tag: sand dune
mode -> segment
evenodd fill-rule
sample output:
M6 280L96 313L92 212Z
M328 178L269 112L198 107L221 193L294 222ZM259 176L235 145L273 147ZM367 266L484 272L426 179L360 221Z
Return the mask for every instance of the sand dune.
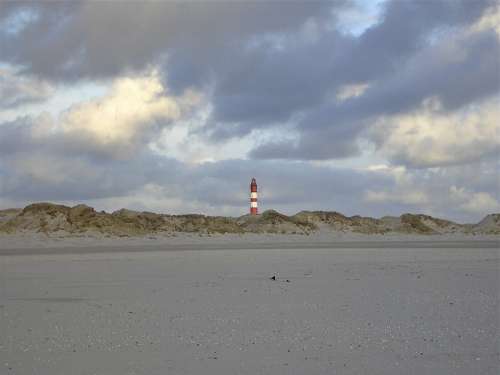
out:
M455 234L466 235L491 235L500 234L500 214L490 214L477 224L461 224L421 214L405 214L398 217L390 217L376 218L356 216L349 217L337 212L315 211L302 211L292 216L288 216L272 210L267 211L257 216L246 215L236 218L232 217L208 216L194 214L184 215L174 215L139 212L123 209L110 213L102 211L98 212L91 207L84 205L70 207L48 203L36 203L21 209L11 209L0 211L0 233L9 234L38 233L73 236L82 234L93 235L106 235L122 237L144 236L153 234L172 235L177 233L212 234L287 234L306 235L323 233L381 235L392 234L419 235Z

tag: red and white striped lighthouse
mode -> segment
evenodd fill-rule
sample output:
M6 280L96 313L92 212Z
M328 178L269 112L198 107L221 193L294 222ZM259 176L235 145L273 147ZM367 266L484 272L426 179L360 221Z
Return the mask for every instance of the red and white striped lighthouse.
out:
M256 215L258 214L257 197L257 184L255 178L252 178L250 186L250 214L252 215Z

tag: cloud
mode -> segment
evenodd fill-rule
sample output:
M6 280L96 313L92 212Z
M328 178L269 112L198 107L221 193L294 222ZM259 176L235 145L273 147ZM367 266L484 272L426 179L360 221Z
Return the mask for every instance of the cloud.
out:
M348 99L357 97L362 95L366 90L369 86L369 84L367 83L358 83L356 84L348 84L340 87L337 91L336 95L336 99L339 101L344 101Z
M387 4L380 23L371 27L357 38L340 32L327 22L315 21L318 37L308 38L302 28L276 38L262 41L246 49L244 43L226 48L213 56L209 54L203 61L182 57L178 63L174 54L167 65L170 79L175 80L177 69L184 70L189 63L195 66L190 70L209 76L214 82L213 101L214 105L213 120L209 127L229 129L224 132L218 131L217 136L233 137L249 133L253 127L271 126L291 120L300 112L310 112L302 122L304 127L320 126L325 127L330 125L341 126L335 119L335 112L349 112L351 105L338 109L328 101L330 96L345 85L357 85L383 81L386 75L392 75L425 45L425 40L438 28L460 27L479 17L486 6L487 2L459 2L437 1L430 3L414 3L407 1L392 1ZM352 108L364 114L364 103ZM329 111L324 120L320 118L324 109ZM184 84L188 86L198 82L192 81ZM376 84L372 92L379 91ZM380 111L385 106L378 103Z
M21 118L1 127L0 138L0 154L13 153L37 147L57 149L61 153L92 153L96 156L127 159L154 139L156 134L163 128L183 119L202 99L200 95L192 91L186 91L182 96L171 96L164 88L157 73L152 71L142 75L118 78L104 96L77 104L62 112L56 120L46 113L33 118Z
M160 65L163 80L173 96L181 96L186 89L202 92L211 109L203 128L197 127L196 132L204 134L205 142L219 144L228 140L247 136L256 130L286 128L294 129L294 138L272 140L269 144L260 143L247 155L260 159L319 160L352 157L360 154L359 141L364 130L380 117L412 111L431 97L438 97L444 109L453 110L490 96L499 90L498 68L499 40L494 30L494 1L450 1L416 2L398 0L385 2L378 20L360 34L344 32L338 18L357 9L354 3L333 2L288 3L285 9L280 3L191 3L183 4L154 2L145 4L128 3L118 7L108 3L36 3L4 7L8 19L28 11L32 16L23 18L22 27L15 33L0 33L2 59L23 68L25 72L56 81L66 81L124 76Z
M463 187L459 188L453 185L451 186L449 191L451 200L458 204L465 211L472 213L494 213L500 211L500 204L498 200L489 193L485 192L476 192L470 191Z
M15 154L4 155L0 160L0 195L3 201L20 206L33 201L53 201L71 204L84 202L98 208L111 210L123 207L175 213L196 212L210 214L240 215L247 212L249 178L255 176L259 184L261 209L276 209L290 214L304 209L317 210L336 210L351 215L357 214L377 216L396 215L406 212L421 212L463 221L476 221L496 207L493 200L500 189L497 160L484 161L463 166L429 169L411 169L386 165L363 169L345 169L302 162L234 159L194 164L186 163L161 155L147 147L140 149L130 159L97 158L90 152L64 152L54 147L46 147L47 142L17 149ZM458 198L449 192L453 185L466 192Z
M498 172L500 165L498 160L486 160L472 163L464 166L459 165L442 168L416 169L409 169L403 166L377 165L367 168L372 172L390 179L393 183L383 184L381 189L368 185L364 189L363 199L367 206L390 207L397 212L418 212L452 219L462 222L475 222L487 214L499 211L498 194L500 190L500 176Z
M360 212L362 208L358 194L362 191L362 187L370 181L373 186L383 186L385 179L354 171L312 166L306 163L296 163L238 160L230 160L199 164L186 164L157 154L146 149L128 161L113 159L101 160L75 155L62 156L43 149L37 149L17 155L14 159L3 159L0 163L0 195L3 199L23 205L31 201L83 202L97 204L101 207L117 209L121 206L178 213L188 211L215 214L241 215L247 212L249 176L255 176L259 182L262 209L277 209L289 213L304 209L335 209L350 213Z
M336 158L344 158L358 156L362 153L359 148L357 138L352 136L362 124L358 123L349 128L347 127L335 127L323 129L312 129L306 132L299 132L299 136L295 139L289 140L269 141L256 146L248 154L251 158L260 159L281 159L304 160L326 160Z
M417 191L408 192L408 191L395 194L393 192L379 191L379 192L368 190L365 194L364 198L367 202L374 203L395 203L407 205L420 205L428 203L428 198L423 192Z
M471 30L473 32L488 30L493 29L497 34L500 38L500 5L497 3L490 6L492 7L487 8L480 19L472 25Z
M385 70L372 70L372 66L365 66L368 72L372 71L374 75L369 77L364 73L355 74L358 80L350 84L347 77L356 70L356 64L377 63L377 58L365 50L366 56L357 56L347 45L345 54L331 64L331 76L340 76L335 83L325 78L318 91L323 93L318 104L305 108L297 115L294 130L299 133L299 139L285 144L273 142L259 145L249 154L256 158L309 159L329 159L355 156L359 154L357 142L363 136L363 132L382 117L401 115L419 109L425 101L435 98L440 101L443 111L454 111L469 105L475 105L498 94L500 85L498 57L500 53L500 38L490 29L472 31L469 25L446 30L445 26L451 27L452 20L448 20L450 24L442 23L443 33L431 33L433 28L421 30L407 35L403 33L402 38L411 36L419 40L419 49L407 51L401 45L402 51L388 50L388 55L380 58L392 60L384 62ZM366 31L359 38L358 42L371 39L370 33L378 34L388 27L385 23L393 19L388 9L386 18L380 25ZM359 93L339 101L337 95L348 87L364 87ZM238 130L240 135L243 131L248 132L251 127L246 126ZM371 48L385 48L374 44ZM420 20L424 26L429 21ZM324 82L329 82L325 91ZM345 58L352 64L344 63ZM334 95L328 94L332 90Z
M47 82L36 78L30 77L22 76L13 69L8 67L0 67L0 110L11 109L22 105L40 102L47 100L54 93L54 88Z
M451 113L442 110L439 100L431 99L425 103L420 109L407 113L386 118L381 117L370 131L379 146L381 152L388 157L394 164L402 164L414 167L432 167L468 163L490 157L498 157L500 153L500 102L497 98L478 105L471 105Z
M391 167L384 165L379 165L368 168L370 171L392 177L393 185L389 190L386 186L383 190L378 191L368 188L364 193L364 200L369 203L382 204L393 203L409 207L426 207L432 200L428 193L417 181L417 176L410 173L403 167Z
M143 70L150 64L173 50L189 50L194 57L215 47L268 32L284 32L312 17L319 17L333 5L327 2L299 2L287 4L285 12L280 2L189 2L181 3L171 2L123 3L118 6L113 3L75 2L54 2L13 3L2 6L4 19L15 19L20 13L28 11L33 15L17 33L0 32L0 47L3 59L22 66L33 74L59 80L76 80L84 78L98 78L122 75L126 69Z
M121 157L126 157L129 152L135 150L138 146L148 142L152 136L151 132L179 120L196 105L200 102L201 98L199 94L189 91L178 97L168 96L156 72L144 76L119 78L113 85L109 93L104 97L74 106L60 116L58 127L65 137L72 138L83 137L102 149Z

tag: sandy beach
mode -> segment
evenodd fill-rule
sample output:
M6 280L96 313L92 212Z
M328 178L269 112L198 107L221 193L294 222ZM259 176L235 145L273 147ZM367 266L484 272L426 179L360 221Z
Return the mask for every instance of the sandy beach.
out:
M500 298L498 241L426 241L353 241L341 243L301 242L261 242L252 247L249 243L235 241L165 245L68 246L15 249L4 245L0 253L0 374L352 374L497 374L500 368L499 327L498 315Z

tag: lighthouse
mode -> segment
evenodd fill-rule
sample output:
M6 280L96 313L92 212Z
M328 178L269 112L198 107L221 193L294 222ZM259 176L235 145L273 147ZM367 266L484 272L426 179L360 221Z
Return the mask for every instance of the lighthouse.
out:
M257 197L257 186L256 179L252 178L250 186L250 214L252 215L256 215L258 214Z

